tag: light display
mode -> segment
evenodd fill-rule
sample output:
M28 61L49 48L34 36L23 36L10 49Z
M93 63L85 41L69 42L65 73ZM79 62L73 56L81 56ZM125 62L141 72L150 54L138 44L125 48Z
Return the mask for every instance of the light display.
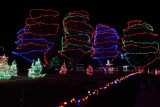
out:
M156 36L158 36L158 34L153 34L153 27L151 25L141 21L142 20L135 20L128 22L128 27L123 30L124 34L124 36L122 40L123 42L123 47L122 47L124 51L126 51L125 55L127 60L131 66L135 67L139 66L141 67L145 67L149 65L155 61L155 60L159 58L158 54L159 52L159 44L160 43L156 42Z
M94 34L94 29L89 23L88 25L89 16L88 12L82 10L80 11L69 12L63 20L64 37L62 37L62 50L60 51L58 51L61 55L66 57L70 62L73 66L74 63L74 65L87 53L91 52L92 47L92 43L91 40Z
M4 54L3 56L0 56L0 79L7 79L11 78L10 71L10 66L8 64L8 56L7 58Z
M15 60L11 63L13 64L10 66L10 72L11 76L17 76L17 71L18 73L17 68L17 64Z
M50 65L52 68L55 67L59 67L60 65L60 61L58 57L58 56L55 57L50 60Z
M87 71L87 75L93 75L93 69L91 65L89 65L86 71Z
M87 95L83 97L78 99L72 98L69 100L67 100L61 103L62 104L58 107L66 107L74 105L75 107L79 107L84 104L87 103L87 102L90 98L91 100L93 96L98 96L100 92L104 91L102 90L107 90L109 87L114 85L119 84L126 79L132 76L139 74L141 74L141 72L134 72L136 73L132 73L120 78L113 81L109 83L107 83L103 86L102 86L97 89L95 89L92 91L89 90L87 93L89 93Z
M59 74L64 75L66 75L67 71L67 68L65 62L62 64L61 71L60 69Z
M115 32L115 29L113 29L106 25L98 24L96 27L94 41L94 46L92 50L93 51L92 55L93 59L95 59L99 61L102 66L103 70L105 70L105 64L107 64L107 60L110 60L110 65L113 62L114 58L118 56L120 52L117 50L119 42L118 43L119 39L119 35L118 37L116 30Z
M39 58L38 59L37 61L33 61L32 66L31 64L31 68L29 68L28 76L34 78L44 77L46 74L41 74L41 73L43 69L43 67Z
M26 19L25 26L24 28L17 32L18 37L16 38L20 39L16 42L14 42L18 45L16 51L12 52L13 54L18 55L27 60L31 62L35 59L40 58L44 64L45 66L48 62L47 55L50 49L51 50L53 48L54 44L53 42L56 37L57 33L59 29L58 19L59 13L50 9L31 9L29 14L29 18Z

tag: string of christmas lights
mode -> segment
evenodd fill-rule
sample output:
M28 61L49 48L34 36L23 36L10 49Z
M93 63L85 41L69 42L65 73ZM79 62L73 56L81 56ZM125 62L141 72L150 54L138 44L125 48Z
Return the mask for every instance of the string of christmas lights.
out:
M71 107L69 106L81 107L81 105L86 104L88 100L92 98L92 96L97 96L104 90L105 90L110 87L114 85L119 84L126 79L132 76L139 74L141 74L141 72L134 72L136 73L132 73L130 74L125 76L118 79L116 79L113 81L109 83L107 83L103 86L98 88L99 89L94 89L93 91L89 90L87 93L89 93L87 95L83 97L78 99L74 98L72 98L69 100L68 100L61 102L60 106L58 107Z
M7 58L4 54L3 56L0 56L0 80L3 80L11 78L10 67L8 64L8 56Z
M78 63L74 61L76 61L83 57L86 53L90 52L92 48L92 44L91 40L93 37L94 33L94 29L89 23L88 25L89 15L87 11L80 10L82 11L78 11L70 12L64 17L63 21L64 37L62 37L62 50L60 51L58 51L61 55L66 57L70 62L72 65L76 63Z
M59 56L57 56L53 57L50 61L49 64L51 68L60 67L60 61L58 57Z
M124 37L122 38L123 44L122 49L127 52L123 55L125 55L127 60L131 66L135 67L138 66L145 67L149 65L155 61L157 59L159 59L158 52L159 54L159 44L160 43L156 42L155 37L159 35L151 33L154 31L152 26L151 25L141 21L142 20L134 20L129 22L128 23L128 27L123 30L124 34Z
M93 75L93 67L90 65L89 65L86 71L87 71L87 75Z
M61 71L60 69L59 74L64 75L68 74L67 73L67 68L65 62L64 62L61 67Z
M44 64L45 66L48 62L47 56L48 52L48 51L52 49L54 45L54 39L55 39L59 29L59 25L58 20L59 13L50 9L31 9L29 14L29 18L26 19L25 26L24 28L17 32L18 37L17 37L19 40L15 42L18 46L17 47L17 51L13 51L12 53L20 56L31 62L35 59L40 58Z
M10 66L10 72L11 76L17 76L18 71L17 68L17 64L15 60L11 63L13 64Z
M47 74L41 74L41 73L43 69L40 59L39 60L39 57L37 61L33 61L32 66L31 64L31 68L27 69L29 70L28 73L28 77L30 77L34 79L36 78L43 77Z
M94 40L94 46L92 50L93 51L91 57L92 55L93 59L94 59L98 60L101 64L104 71L105 69L105 65L107 62L107 60L111 60L111 64L112 63L114 59L118 56L120 52L117 50L119 42L118 43L119 39L119 35L118 37L116 30L111 28L110 27L106 25L98 24L96 27L95 35Z

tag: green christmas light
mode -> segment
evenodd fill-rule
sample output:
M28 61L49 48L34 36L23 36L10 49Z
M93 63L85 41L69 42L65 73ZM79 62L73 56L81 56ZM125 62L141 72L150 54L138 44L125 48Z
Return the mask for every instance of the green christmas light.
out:
M123 42L123 50L127 52L123 55L125 55L127 60L130 65L134 67L138 66L145 67L152 63L157 59L157 55L159 52L159 43L157 42L156 41L154 37L158 36L158 34L151 33L154 31L152 26L151 25L144 22L143 24L141 20L134 20L129 22L128 23L128 27L123 30L124 32L124 36L122 40ZM131 25L132 24L134 25Z
M68 32L66 27L65 26L64 22L70 17L73 18L78 17L82 17L80 18L87 19L85 18L89 19L85 16L81 15L70 15L70 11L65 17L63 23L64 31L68 34L70 33ZM86 22L87 24L87 20L83 20Z
M17 76L17 71L18 73L17 69L17 65L15 59L12 63L11 67L10 68L10 72L11 76Z
M138 54L136 55L141 54L157 54L159 51L159 42L158 44L155 40L153 43L147 42L135 42L132 40L128 41L124 40L124 48L126 45L125 46L126 43L131 44L140 44L147 45L152 45L156 44L157 46L155 49L157 50L153 52L148 52L144 53L146 52L133 53L126 52L125 55L126 56L128 54ZM148 46L148 47L149 47L150 46Z
M3 56L0 56L0 79L7 79L11 78L10 72L10 68L8 64L8 56L7 58L4 54Z
M124 40L124 43L128 43L141 44L149 44L154 45L152 44L157 44L158 47L157 47L159 50L159 42L158 44L155 40L153 43L147 42L136 42L132 40L128 41Z
M146 22L141 23L143 24L137 24L139 25L135 24L131 26L130 25L130 29L140 29L145 27L141 27L143 26L145 26L146 30L147 29L151 31L154 31L152 26L151 25L146 23ZM141 26L137 28L134 27L139 26Z
M52 58L50 62L50 65L53 69L55 67L59 67L60 65L60 61L57 55L56 57Z
M31 66L31 68L29 68L28 76L34 78L44 77L46 74L41 74L41 73L43 69L40 59L38 57L38 59L34 64L34 60Z
M82 47L86 47L91 49L93 47L90 47L86 45L81 45L69 43L67 45L62 48L64 48L68 46L69 45L77 46L77 47L81 46Z
M71 65L74 66L78 63L83 56L88 53L91 52L92 48L92 43L91 41L93 37L94 33L94 28L89 24L88 23L89 19L89 15L87 11L79 10L81 11L76 11L70 12L65 16L63 20L63 24L64 36L62 38L62 46L61 44L62 49L59 51L58 52L63 56L68 59Z

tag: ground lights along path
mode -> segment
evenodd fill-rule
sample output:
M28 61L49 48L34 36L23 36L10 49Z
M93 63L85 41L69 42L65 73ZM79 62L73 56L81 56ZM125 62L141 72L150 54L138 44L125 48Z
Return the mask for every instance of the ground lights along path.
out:
M121 83L122 81L128 78L137 74L141 74L141 72L134 72L136 73L132 73L130 74L115 80L109 83L108 83L105 85L101 87L99 87L99 88L92 91L89 90L87 93L89 94L83 97L78 99L74 98L72 98L69 100L68 100L61 102L62 103L58 106L61 107L67 107L68 105L68 107L72 105L73 106L78 107L86 103L87 103L88 99L90 99L92 95L93 96L98 96L101 91L104 90L105 90L111 86Z
M18 55L27 60L31 62L35 59L37 60L39 58L41 59L44 65L45 65L48 63L47 54L49 51L49 50L53 48L54 44L54 42L53 42L57 35L58 29L59 31L59 26L58 19L59 13L50 9L31 9L29 14L29 18L27 18L25 23L25 27L18 32L18 37L16 38L20 39L16 42L14 42L18 45L16 51L12 52L13 54Z

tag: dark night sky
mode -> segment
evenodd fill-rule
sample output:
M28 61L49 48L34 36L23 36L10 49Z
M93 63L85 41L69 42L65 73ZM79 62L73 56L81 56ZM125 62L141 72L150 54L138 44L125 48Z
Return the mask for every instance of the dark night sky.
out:
M158 6L155 5L151 3L141 3L134 1L135 2L130 1L130 3L119 3L116 1L111 2L105 1L107 2L103 3L104 1L100 3L96 2L88 3L87 4L83 1L73 1L78 3L70 4L68 6L67 2L60 3L65 5L64 6L57 3L56 2L50 3L46 1L41 2L37 3L27 2L23 1L23 3L14 3L14 6L10 1L9 5L8 3L4 3L1 5L5 5L5 7L1 7L1 33L0 46L4 45L6 55L10 57L9 62L14 61L12 60L18 58L10 52L14 51L16 47L17 46L13 43L18 40L17 39L17 35L16 33L25 26L25 21L29 14L30 9L35 8L40 8L51 9L59 11L60 15L60 23L62 27L62 20L63 18L68 12L76 10L84 10L88 11L90 16L90 20L89 23L95 28L96 24L100 23L109 25L111 28L115 28L120 36L122 36L122 31L126 26L127 28L127 22L131 20L139 19L144 21L152 25L154 29L154 33L156 33L160 34L159 27L160 29L160 25L159 21L160 17L158 12Z

